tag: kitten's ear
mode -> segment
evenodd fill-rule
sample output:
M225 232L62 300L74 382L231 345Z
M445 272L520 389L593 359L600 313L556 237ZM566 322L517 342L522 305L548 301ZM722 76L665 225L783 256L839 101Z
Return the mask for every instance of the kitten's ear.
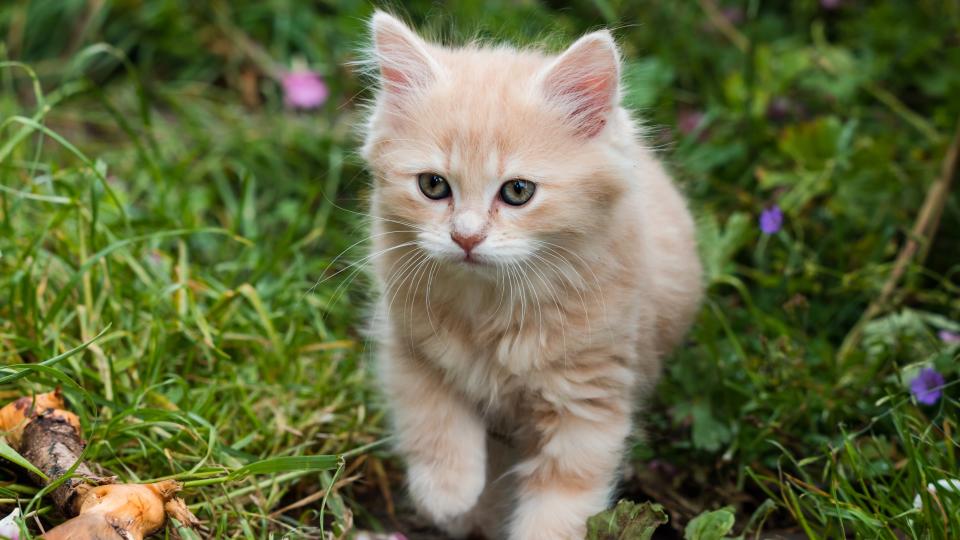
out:
M439 66L430 54L427 44L397 18L378 10L373 16L370 23L373 39L373 49L375 60L378 64L384 89L391 94L401 96L426 87L438 77Z
M542 89L548 99L567 109L569 119L578 134L587 137L595 136L605 127L610 112L618 105L619 93L619 52L610 31L602 30L583 36L572 45L545 70L542 80Z

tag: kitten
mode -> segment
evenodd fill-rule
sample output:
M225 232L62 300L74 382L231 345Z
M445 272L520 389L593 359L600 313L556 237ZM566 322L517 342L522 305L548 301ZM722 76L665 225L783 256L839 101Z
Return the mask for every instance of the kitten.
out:
M639 140L637 125L619 103L619 51L609 31L588 33L559 56L501 46L444 47L424 41L394 17L379 11L372 17L373 56L380 82L361 151L375 177L371 203L374 270L382 292L373 326L378 341L379 371L392 414L398 451L406 461L409 489L420 511L453 537L480 531L492 538L560 540L584 538L586 518L608 506L629 433L633 408L656 384L662 356L680 341L698 309L702 288L692 220L684 200L654 156Z

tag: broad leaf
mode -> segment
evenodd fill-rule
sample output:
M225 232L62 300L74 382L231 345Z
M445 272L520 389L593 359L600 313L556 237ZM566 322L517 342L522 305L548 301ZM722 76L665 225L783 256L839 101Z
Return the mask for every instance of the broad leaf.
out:
M620 500L615 507L600 513L590 518L587 523L587 540L650 540L654 532L659 526L668 522L668 518L661 505L647 502L638 504L625 500Z

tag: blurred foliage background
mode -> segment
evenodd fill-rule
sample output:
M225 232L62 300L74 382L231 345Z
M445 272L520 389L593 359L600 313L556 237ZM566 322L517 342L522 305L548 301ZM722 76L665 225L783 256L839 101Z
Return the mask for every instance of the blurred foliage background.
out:
M0 357L0 396L7 398L62 385L84 424L91 459L131 482L171 476L187 482L186 496L212 537L345 537L359 529L404 530L412 538L427 538L404 502L401 471L382 441L383 412L369 373L366 346L359 332L368 295L363 271L363 212L368 183L356 153L356 125L370 84L349 67L366 41L365 21L375 6L359 1L12 0L0 6ZM657 398L641 418L648 432L629 458L622 496L662 503L672 519L657 535L679 539L691 518L714 509L722 536L960 538L956 380L960 350L960 208L948 155L956 151L960 109L960 2L953 0L646 1L636 0L417 2L379 6L399 13L432 38L454 44L476 37L555 49L600 25L613 28L623 50L625 98L693 202L709 281L709 297L688 345L671 359ZM0 463L0 504L34 510L49 524L58 519L16 466ZM310 70L329 88L329 100L310 110L291 109L282 81L291 70ZM228 473L257 460L284 455L341 455L339 468L288 468L241 479ZM921 369L936 370L947 382L930 405L909 388ZM762 212L782 213L782 227L760 228ZM40 363L85 343L77 353L51 364Z

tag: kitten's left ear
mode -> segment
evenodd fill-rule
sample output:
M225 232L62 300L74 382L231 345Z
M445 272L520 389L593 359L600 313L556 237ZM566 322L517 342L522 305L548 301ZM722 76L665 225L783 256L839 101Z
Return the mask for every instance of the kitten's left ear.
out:
M382 83L386 92L395 96L402 97L422 89L433 83L441 71L439 66L428 50L428 45L402 22L393 16L378 10L373 16L370 22L373 40L373 50L380 69Z
M612 110L619 104L619 53L612 35L606 29L582 36L550 65L546 68L541 79L542 90L547 98L567 110L568 117L577 133L585 137L593 137L602 131Z

